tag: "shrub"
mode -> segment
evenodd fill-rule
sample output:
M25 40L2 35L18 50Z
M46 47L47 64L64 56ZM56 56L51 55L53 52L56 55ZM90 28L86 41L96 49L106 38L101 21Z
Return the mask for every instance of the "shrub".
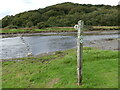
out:
M14 25L10 25L5 28L16 29L19 27Z
M39 28L39 29L48 27L48 25L44 22L39 22L41 23L37 23L37 28Z

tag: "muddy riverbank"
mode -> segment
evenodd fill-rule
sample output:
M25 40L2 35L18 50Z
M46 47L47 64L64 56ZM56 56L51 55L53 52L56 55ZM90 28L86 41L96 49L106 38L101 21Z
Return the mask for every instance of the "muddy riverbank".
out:
M38 32L34 33L12 33L2 34L0 35L2 39L3 38L13 37L22 36L34 36L38 35L39 36L43 36L56 35L77 35L77 31L71 31L67 32L69 31L64 32L66 31L62 32L63 31L56 32L58 31L54 32L50 31L52 32L42 32L36 33ZM110 30L108 31L84 31L83 34L86 35L99 35L112 34L120 34L120 32L117 30L111 30L113 31Z
M119 40L117 39L110 39L112 40L108 39L102 39L104 40L100 40L88 41L86 45L84 46L88 47L86 46L90 47L94 47L99 49L108 50L120 50L119 45L118 47L119 43Z

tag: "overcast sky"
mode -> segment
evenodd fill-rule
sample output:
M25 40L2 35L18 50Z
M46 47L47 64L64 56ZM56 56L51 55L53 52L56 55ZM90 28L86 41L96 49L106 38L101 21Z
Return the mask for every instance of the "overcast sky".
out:
M14 15L18 13L26 11L31 10L42 8L44 8L44 7L56 4L66 2L70 2L82 4L98 4L113 5L118 5L119 0L1 0L0 3L0 18L1 20L4 16L9 15Z

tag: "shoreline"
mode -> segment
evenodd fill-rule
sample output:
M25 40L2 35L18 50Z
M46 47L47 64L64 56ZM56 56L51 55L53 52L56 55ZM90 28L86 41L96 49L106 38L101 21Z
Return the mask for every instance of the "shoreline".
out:
M118 38L114 39L110 39L112 38L109 39L95 40L87 42L88 43L84 44L84 47L90 47L99 49L104 50L108 50L119 51L120 49L118 46L118 43L119 39ZM67 32L65 33L48 33L50 34L46 33L33 33L31 34L32 36L35 35L35 36L38 35L71 35L69 34L73 35L72 34L74 35L78 33L73 32L69 33ZM109 33L107 31L100 32L102 31L99 32L97 31L98 32L93 31L91 32L84 32L87 33L90 35L97 35L94 33L97 33L101 35L101 33L107 35L108 34L113 34L117 33L119 31L115 31L113 32L109 31ZM57 51L53 51L55 52L41 53L43 54L33 55L33 57L39 56L37 57L52 54L56 52L59 52ZM24 35L29 36L30 36L30 34L24 34L23 36L26 36ZM15 58L11 58L9 59L5 59L7 60L13 59ZM0 60L4 60L4 59L0 59ZM107 34L106 33L107 32Z
M97 40L91 41L87 43L89 46L85 45L84 44L84 48L88 47L93 48L100 50L104 50L102 51L106 50L110 51L108 50L113 51L120 51L120 49L118 45L118 43L119 39L102 39L104 40ZM73 49L77 49L75 48L70 48L72 49L67 49L58 51L48 52L35 55L25 57L17 58L12 58L4 59L0 59L0 62L11 61L15 61L17 59L25 58L29 57L27 58L32 57L42 57L50 55L53 55L60 52L69 50ZM22 60L18 60L16 61L20 61ZM102 41L102 44L101 42Z
M77 33L77 31L63 31L65 32L61 31L57 32L56 30L56 32L52 31L50 32L41 32L27 33L12 33L0 34L0 38L6 38L11 37L24 36L38 36L36 35L41 36L45 36L58 35L76 35ZM110 34L108 35L113 34L119 34L120 32L117 30L111 30L113 31L110 30L108 31L84 31L83 34L86 35L107 35Z

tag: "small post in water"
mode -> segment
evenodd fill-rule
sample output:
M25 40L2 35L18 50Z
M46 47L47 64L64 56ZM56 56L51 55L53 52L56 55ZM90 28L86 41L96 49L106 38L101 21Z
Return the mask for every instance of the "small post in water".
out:
M78 20L78 25L75 25L74 28L78 30L77 39L77 73L78 85L81 85L82 83L82 58L83 48L83 44L82 31L84 22L81 20L79 22Z

